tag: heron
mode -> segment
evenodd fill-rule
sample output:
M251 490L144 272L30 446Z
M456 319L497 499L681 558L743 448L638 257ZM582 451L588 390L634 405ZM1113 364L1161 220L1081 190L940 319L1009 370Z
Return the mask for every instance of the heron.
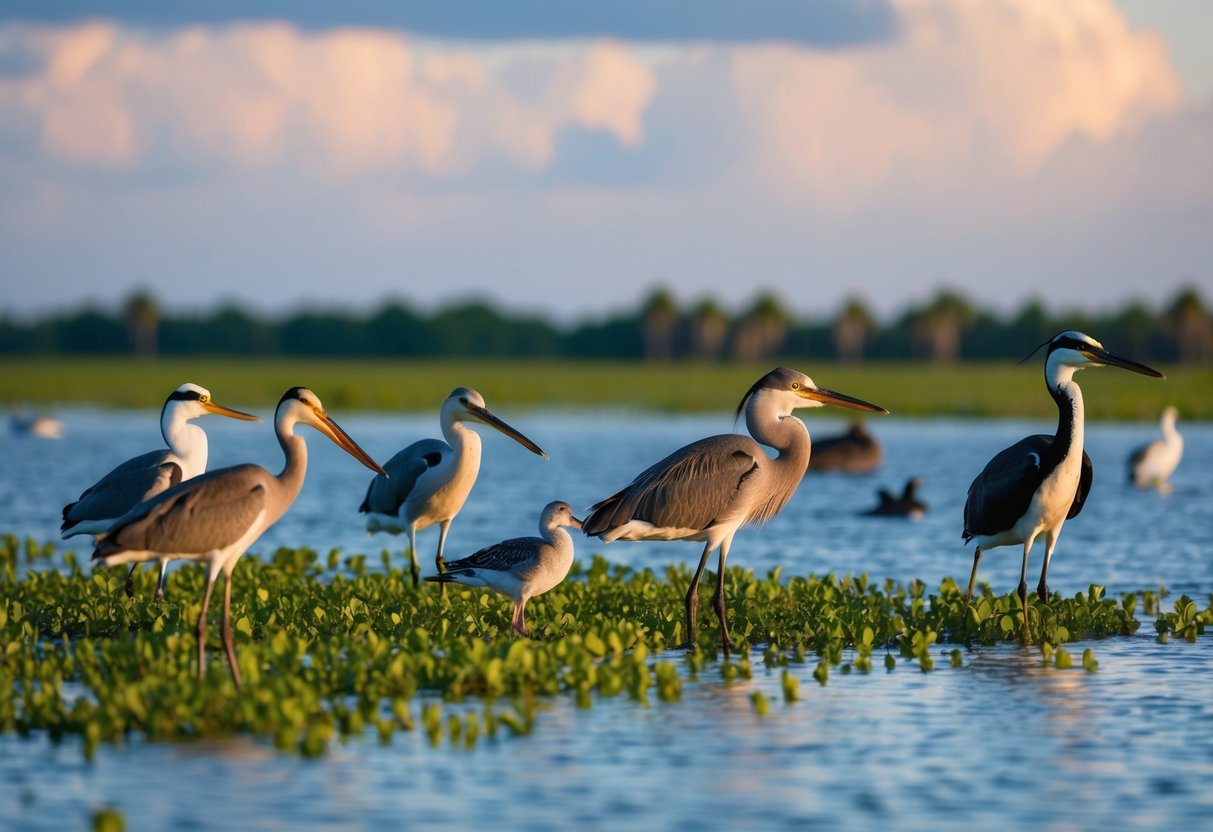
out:
M868 473L878 468L883 458L883 448L867 429L863 422L855 420L844 434L819 440L813 444L813 462L809 470L814 473L837 471L848 473Z
M776 368L755 382L745 394L736 410L735 420L744 412L749 436L726 434L705 438L681 448L639 474L630 484L592 506L582 531L607 543L617 540L694 540L705 544L685 598L689 647L696 645L697 587L710 554L718 549L719 562L718 579L713 602L726 658L732 646L725 617L724 582L726 561L734 535L741 526L764 523L777 515L788 502L809 467L811 443L806 424L792 415L794 410L831 404L868 412L889 413L884 408L816 385L806 374L788 368ZM768 456L763 446L776 450L775 458Z
M408 533L413 585L418 587L420 573L416 545L417 532L438 524L439 536L436 563L439 573L443 571L445 542L451 523L461 510L477 479L481 458L481 439L470 423L484 424L508 436L535 454L547 459L547 455L538 445L489 411L480 393L468 387L458 387L448 396L440 409L440 425L444 440L425 439L412 443L392 457L384 466L386 473L372 479L359 511L365 514L368 534L383 530L393 534Z
M1028 618L1026 573L1030 549L1038 536L1045 535L1045 554L1037 590L1042 602L1048 600L1047 571L1064 522L1080 514L1093 482L1093 466L1084 448L1084 412L1082 392L1074 378L1076 372L1087 367L1106 366L1117 367L1152 377L1165 378L1162 373L1138 362L1114 354L1089 335L1073 330L1062 331L1036 348L1047 347L1044 366L1045 384L1058 409L1058 426L1054 436L1043 434L1028 436L994 456L970 485L964 511L963 542L977 541L965 602L969 604L982 552L1003 545L1022 544L1021 578L1017 590L1023 609L1024 639L1031 640Z
M443 573L426 577L427 582L456 583L474 587L485 587L514 600L514 608L511 625L516 632L525 636L524 612L527 601L554 588L566 577L574 559L574 542L566 527L581 528L583 522L576 518L570 505L562 501L554 501L547 504L542 512L539 523L540 537L513 538L485 547L466 557L451 561Z
M91 557L109 566L167 558L193 560L205 565L209 574L197 628L198 679L205 677L205 651L207 610L217 578L221 572L225 578L221 635L233 679L239 689L240 681L230 626L232 574L237 562L250 546L289 509L302 487L307 467L307 448L304 438L294 432L298 424L310 425L371 470L385 472L327 413L317 395L305 386L287 389L275 409L274 428L285 458L284 469L276 475L258 465L246 464L220 469L189 479L136 506L109 527Z
M1155 487L1165 493L1171 489L1167 481L1180 462L1183 452L1183 438L1176 428L1178 412L1174 406L1168 406L1163 411L1160 421L1162 437L1136 449L1130 456L1128 464L1128 477L1130 483L1140 488Z
M901 496L895 496L889 491L883 488L878 491L879 505L864 513L865 516L875 516L906 517L913 520L920 520L928 510L928 505L918 497L916 491L922 486L922 480L918 477L912 477L906 482Z
M245 421L260 421L259 417L221 405L213 401L209 390L193 383L184 383L169 394L161 410L160 429L167 448L142 454L120 464L83 492L76 501L65 506L62 511L61 535L65 539L82 534L101 535L120 517L140 503L204 472L209 458L207 434L191 421L211 413ZM170 556L159 557L160 569L154 597L163 601L166 571ZM127 596L133 596L133 574L139 563L132 563L128 572L125 589Z

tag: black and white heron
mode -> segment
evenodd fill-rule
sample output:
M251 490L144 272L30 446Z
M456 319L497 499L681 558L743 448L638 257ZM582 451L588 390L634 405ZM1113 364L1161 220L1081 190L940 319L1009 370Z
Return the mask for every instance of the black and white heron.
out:
M315 428L367 467L381 474L384 470L367 455L325 411L318 397L309 388L295 387L287 390L275 408L274 429L285 456L284 469L276 475L258 465L246 464L216 470L185 481L132 509L109 528L91 556L109 566L167 558L200 561L208 570L207 584L197 628L198 678L205 676L206 617L213 589L220 572L225 576L224 604L221 634L234 682L241 685L230 629L231 574L238 560L259 537L287 511L300 491L306 474L308 453L304 438L294 433L299 423Z
M425 439L412 443L392 457L384 466L387 473L372 479L359 511L366 514L367 532L386 531L393 534L408 533L413 584L418 586L420 573L416 547L416 533L434 525L440 526L436 562L439 573L443 571L445 542L451 523L463 507L477 479L482 455L481 438L470 426L476 422L494 428L546 460L548 456L539 446L488 410L481 394L471 388L461 387L454 390L443 403L440 413L441 432L445 440Z
M76 501L65 506L62 511L61 535L65 539L82 534L101 535L119 518L140 503L204 472L208 458L208 439L201 427L191 421L210 413L248 421L261 421L257 416L232 409L214 402L208 389L187 382L174 390L165 401L160 416L161 434L168 448L139 455L119 465L83 492ZM160 557L160 571L155 592L155 598L163 599L166 570L170 557ZM126 579L126 595L133 595L133 574L139 563L132 563Z
M473 587L486 587L514 600L514 608L511 625L516 632L525 635L524 611L527 601L556 587L567 575L574 559L574 543L566 527L581 528L582 522L575 517L569 503L555 500L545 506L539 521L540 537L513 538L485 547L466 557L450 562L444 573L425 577L427 581L462 584Z
M777 515L790 499L810 465L811 438L804 423L792 415L795 409L832 404L869 412L888 413L884 408L816 385L806 374L780 367L764 375L744 394L734 417L744 414L750 436L727 434L705 438L679 449L639 474L631 483L595 505L583 525L583 531L608 543L617 540L695 540L706 544L685 597L689 646L695 646L698 584L711 552L719 550L719 568L714 603L726 657L731 647L725 613L724 580L726 561L735 532L744 525L762 524ZM763 446L776 450L776 457L769 457Z
M1128 464L1128 477L1131 484L1139 488L1156 488L1164 493L1170 491L1168 479L1177 467L1183 455L1183 439L1176 427L1178 412L1174 406L1167 406L1161 415L1160 426L1162 437L1136 449L1130 456Z
M1037 590L1041 601L1048 601L1047 573L1057 540L1065 521L1081 512L1093 480L1092 462L1084 449L1084 410L1082 393L1073 376L1079 369L1101 366L1118 367L1161 379L1166 376L1144 364L1113 354L1088 335L1073 330L1060 332L1048 341L1044 367L1046 386L1057 407L1059 416L1056 434L1031 435L995 455L970 485L964 511L963 541L977 540L965 602L969 604L982 552L1003 545L1022 544L1022 566L1018 594L1022 604L1025 639L1031 639L1028 620L1026 575L1029 553L1037 536L1045 535L1045 554Z
M918 477L911 477L906 483L900 497L883 488L878 491L879 505L865 512L863 516L898 517L903 517L918 521L927 513L928 505L917 496L917 490L922 486L922 480Z

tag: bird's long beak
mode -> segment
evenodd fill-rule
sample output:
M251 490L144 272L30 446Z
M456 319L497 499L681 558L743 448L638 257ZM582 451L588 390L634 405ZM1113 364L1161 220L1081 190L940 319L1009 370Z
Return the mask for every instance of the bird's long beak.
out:
M1094 347L1089 347L1083 350L1083 354L1092 361L1101 365L1118 367L1149 376L1159 378L1166 378L1163 373L1141 363L1117 355L1105 349Z
M550 458L537 444L496 416L487 409L468 402L465 406L467 411L477 419L508 436L532 452L546 459Z
M377 473L388 477L387 472L378 464L324 411L314 410L317 420L313 425L340 447L368 468Z
M890 413L887 409L847 395L821 387L817 387L813 389L802 389L798 391L801 397L817 401L826 404L830 404L868 412L886 414Z
M260 417L244 412L229 408L211 401L207 401L202 406L208 413L225 416L236 419L248 421L261 421Z

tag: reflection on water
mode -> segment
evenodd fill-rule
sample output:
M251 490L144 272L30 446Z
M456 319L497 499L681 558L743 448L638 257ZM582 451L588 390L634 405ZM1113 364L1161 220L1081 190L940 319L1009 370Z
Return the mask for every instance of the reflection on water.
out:
M416 827L520 829L721 826L808 828L893 826L908 829L1040 826L1065 829L1207 824L1213 805L1213 695L1213 642L1156 644L1148 621L1136 637L1069 646L1076 659L1091 645L1101 665L1095 674L1044 667L1038 654L1009 644L966 652L963 668L949 669L942 647L935 672L922 675L912 663L866 675L833 673L824 688L812 678L813 665L793 666L803 700L785 705L778 670L756 666L753 680L724 683L712 664L684 684L683 702L670 705L599 699L586 711L562 701L540 715L534 735L480 743L475 750L430 748L423 732L335 745L324 760L304 763L251 740L103 748L90 766L75 741L0 738L0 828L54 829L84 824L97 806L116 804L134 829L233 827L245 829ZM884 420L872 423L886 447L885 465L871 476L825 475L808 479L782 515L763 529L740 532L730 561L762 572L782 564L788 573L866 571L876 579L966 577L972 554L960 542L960 517L966 486L990 455L1027 433L1052 427L1035 423ZM1123 460L1153 427L1097 424L1088 427L1087 447L1096 467L1095 487L1082 515L1067 525L1050 572L1053 587L1070 595L1097 581L1114 593L1161 585L1204 599L1213 587L1213 426L1187 425L1185 455L1170 496L1128 489ZM552 454L546 463L494 435L486 436L482 479L450 534L452 556L506 536L532 533L539 506L557 497L583 508L683 442L728 428L727 417L666 417L523 414L510 420ZM116 462L158 444L155 414L103 414L67 413L67 439L50 446L1 437L0 511L6 530L54 540L59 507ZM370 476L325 441L312 441L312 469L298 504L253 552L290 544L373 553L386 546L400 552L400 538L366 538L356 509ZM381 461L415 438L435 433L433 418L335 415L357 440ZM208 424L214 465L252 460L276 469L280 453L266 427ZM919 523L859 518L880 486L898 489L910 475L921 475L931 512ZM662 565L697 556L698 544L602 544L578 539L579 557L598 551L617 562ZM1018 581L1018 557L1004 548L983 559L981 577L1006 592ZM772 701L769 716L756 717L749 697L759 689ZM432 533L422 537L423 555L437 545ZM822 435L841 425L812 420Z

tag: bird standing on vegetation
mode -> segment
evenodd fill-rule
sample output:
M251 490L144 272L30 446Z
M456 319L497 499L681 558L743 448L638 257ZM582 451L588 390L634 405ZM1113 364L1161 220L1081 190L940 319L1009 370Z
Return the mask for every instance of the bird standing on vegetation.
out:
M1063 524L1082 510L1093 479L1092 463L1084 448L1084 412L1082 392L1073 377L1075 372L1089 366L1115 366L1158 378L1164 374L1137 362L1113 354L1088 335L1075 331L1062 331L1046 343L1045 376L1047 389L1058 407L1059 419L1056 435L1031 435L995 455L970 485L964 511L963 541L977 540L965 604L969 604L981 555L986 549L1013 544L1023 544L1021 575L1018 591L1022 606L1025 641L1031 638L1028 616L1026 573L1029 553L1036 538L1044 533L1046 549L1037 591L1041 601L1048 601L1047 570Z
M303 437L294 433L296 424L310 425L373 471L384 472L326 413L318 397L308 388L294 387L285 392L275 409L275 432L285 457L285 466L278 476L257 465L247 464L221 469L189 479L139 505L117 520L96 547L91 557L109 566L165 558L194 560L205 564L209 573L198 626L198 678L205 676L206 617L214 585L221 572L226 577L221 635L233 678L238 688L240 684L230 625L231 575L238 560L256 540L288 510L301 489L307 469L307 448Z
M726 560L734 534L743 525L760 524L774 517L788 502L809 466L811 442L806 425L792 415L793 409L833 404L870 412L888 413L884 408L817 386L807 375L780 367L760 378L746 393L736 411L737 418L744 410L750 437L732 433L702 439L678 450L639 474L632 483L592 507L592 514L584 520L583 531L608 543L617 540L699 540L706 543L686 596L688 646L695 646L698 584L710 553L719 549L718 579L714 602L726 658L731 647L725 613L724 582ZM779 452L772 460L762 446L766 445Z
M473 422L489 425L546 460L548 456L539 446L489 411L482 396L471 388L461 387L454 390L443 403L440 413L441 430L445 441L434 439L419 440L397 453L385 464L386 473L372 479L359 511L367 515L366 524L368 532L387 531L393 534L408 532L413 583L418 586L420 573L416 549L416 532L437 524L440 530L436 562L439 573L443 571L445 541L452 521L462 508L478 476L481 458L481 438L467 423Z
M1155 487L1164 493L1170 490L1168 479L1177 467L1183 455L1183 439L1176 427L1178 411L1174 406L1168 406L1163 412L1160 421L1162 437L1136 449L1129 458L1128 472L1129 482L1139 488L1148 488Z
M878 496L880 502L878 506L864 513L867 516L907 517L914 520L919 520L924 516L928 508L927 504L918 498L916 492L922 485L922 480L917 477L912 477L906 482L902 495L898 497L894 495L886 489L879 489Z
M160 419L161 433L168 448L137 456L119 465L82 493L78 500L65 506L62 511L61 535L65 539L82 534L101 535L119 518L140 503L204 472L208 458L208 439L201 427L190 421L210 413L248 421L261 421L258 417L212 402L210 391L191 383L181 385L169 395L163 406ZM155 593L156 598L163 599L166 571L170 556L159 557L160 570ZM126 579L126 595L133 596L133 574L139 563L132 563Z
M445 573L426 577L427 581L487 587L514 600L514 610L511 625L518 634L525 634L524 610L528 600L553 588L565 578L573 562L574 546L572 538L564 527L582 528L582 522L575 517L569 504L561 501L554 501L546 505L539 520L540 537L528 537L508 539L479 550L467 557L450 562Z

